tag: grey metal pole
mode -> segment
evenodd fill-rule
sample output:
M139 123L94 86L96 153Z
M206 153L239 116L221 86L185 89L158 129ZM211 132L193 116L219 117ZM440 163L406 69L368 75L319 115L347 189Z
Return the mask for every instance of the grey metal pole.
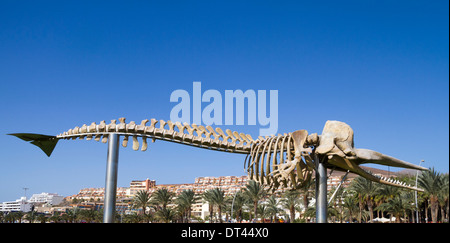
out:
M114 133L109 135L107 161L106 175L105 186L104 212L103 221L105 223L114 223L114 218L116 199L117 182L118 166L119 144L119 135Z
M419 223L418 208L418 202L417 195L417 191L415 191L415 205L416 209L415 207L416 215L416 223ZM419 173L417 169L416 173L416 177L415 186L417 189L418 179L418 173ZM419 167L423 161L424 163L424 160L421 160L419 164Z
M343 176L341 181L338 186L335 190L333 194L328 201L328 204L330 204L336 195L343 183L344 183L347 176L349 172L349 170L347 170L346 174ZM330 174L331 176L331 173Z
M316 180L316 222L319 223L327 223L327 178L326 167L323 162L324 161L321 162L318 157L317 154L314 154L315 161L316 165L316 174L315 172Z

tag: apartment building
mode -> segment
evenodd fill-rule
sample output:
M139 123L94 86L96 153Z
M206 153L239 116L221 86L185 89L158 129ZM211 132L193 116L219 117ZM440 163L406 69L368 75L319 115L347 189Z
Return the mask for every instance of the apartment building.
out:
M27 197L21 197L21 198L14 201L4 202L0 204L0 211L3 212L19 211L23 212L27 212L31 211L33 204L29 203L26 198Z
M71 201L75 199L79 200L90 201L103 201L104 199L105 188L84 188L80 190L78 194L67 197L66 196L66 200ZM116 194L118 198L125 198L130 196L130 189L127 187L118 187L117 190Z
M130 182L129 193L130 196L132 196L136 195L138 191L143 190L148 191L156 186L156 182L155 180L151 180L147 178L146 180L134 180Z
M201 194L210 189L219 188L223 190L226 196L233 195L247 184L248 178L247 176L221 176L219 177L201 177L195 178L194 187L193 191L197 194Z
M39 203L40 204L57 205L61 203L62 202L64 197L59 195L56 193L50 193L42 192L44 193L37 194L33 194L31 198L29 200L30 203L37 204Z

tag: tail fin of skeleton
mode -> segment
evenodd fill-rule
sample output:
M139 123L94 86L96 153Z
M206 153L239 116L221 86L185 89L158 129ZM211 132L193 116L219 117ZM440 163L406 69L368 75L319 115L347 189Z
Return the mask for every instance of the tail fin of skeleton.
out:
M27 133L17 133L13 134L6 134L9 135L14 136L19 138L25 141L30 141L31 144L33 144L38 147L39 147L49 158L52 153L59 139L56 138L56 136L52 136L39 134Z

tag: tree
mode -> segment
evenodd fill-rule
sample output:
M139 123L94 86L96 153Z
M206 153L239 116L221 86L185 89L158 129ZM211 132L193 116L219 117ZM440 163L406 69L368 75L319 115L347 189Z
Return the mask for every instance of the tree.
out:
M177 203L180 211L181 211L182 215L182 221L190 222L192 207L197 201L198 199L193 191L189 189L189 190L182 191L179 196L175 199L175 203Z
M209 204L209 212L210 214L209 219L211 223L213 219L214 203L214 196L212 190L206 190L202 195L202 199Z
M377 198L379 203L377 207L376 206L376 210L381 211L381 217L384 217L383 210L384 207L378 207L382 204L393 198L400 193L400 188L394 186L386 185L380 185L379 188L379 194Z
M33 223L36 219L36 213L33 209L32 211L27 212L25 215L26 219L30 222L28 223Z
M439 200L441 208L441 212L442 218L446 220L447 223L449 218L448 219L449 212L448 214L449 208L449 174L446 174L442 175L442 189L439 198Z
M241 223L242 219L243 208L247 201L248 200L244 195L243 191L238 191L234 197L234 204L232 205L233 209L233 211L236 215L237 220ZM230 216L233 217L233 216L234 215Z
M438 172L432 168L428 170L423 172L422 172L418 179L418 183L419 187L423 188L430 201L431 215L433 223L437 223L438 209L439 205L438 198L442 191L445 184L442 175Z
M169 208L164 207L162 208L156 212L156 217L161 220L161 221L165 223L169 223L173 220L175 215L175 211L174 210Z
M246 188L244 190L244 194L253 204L254 217L257 218L257 209L258 203L266 194L266 192L263 187L260 183L252 180L250 180L246 186Z
M267 203L267 209L268 213L271 217L271 222L276 222L277 220L277 214L281 212L282 210L279 208L278 207L280 203L278 202L277 198L273 195L272 195L268 198Z
M160 188L162 189L159 189L153 193L151 198L151 202L159 207L162 207L164 210L170 202L171 202L174 195L165 188Z
M217 206L218 212L219 222L222 223L222 208L225 206L226 202L223 189L218 188L213 188L215 189L211 190L212 196L212 200L214 205Z
M413 209L413 205L409 199L408 200L408 195L404 192L403 192L391 198L389 198L386 202L377 207L382 210L386 211L390 213L396 217L396 222L399 223L402 221L400 220L402 215L406 215L407 210L411 210Z
M342 205L345 210L344 209L344 214L347 215L349 222L353 222L354 215L359 211L358 202L358 198L351 194L347 193L346 196L343 201L343 205Z
M141 208L142 210L143 215L146 215L146 209L147 207L150 203L151 197L148 191L144 190L141 190L137 192L133 199L133 206L136 208Z
M370 220L372 223L373 221L373 206L374 198L377 194L379 189L378 184L360 176L357 176L352 182L350 186L350 190L351 190L357 194L359 199L360 209L359 222L361 222L362 211L363 209L363 205L366 204L369 210Z
M284 197L282 201L282 206L290 211L290 222L294 222L295 216L295 208L299 203L299 192L295 191L287 191L284 195Z

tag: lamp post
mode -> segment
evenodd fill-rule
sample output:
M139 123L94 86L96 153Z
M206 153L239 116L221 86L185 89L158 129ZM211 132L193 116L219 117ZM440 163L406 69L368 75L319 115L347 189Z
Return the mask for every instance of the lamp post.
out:
M415 191L415 198L416 214L416 223L419 223L418 212L418 204L417 191ZM418 171L416 171L416 177L415 186L417 189L418 179ZM422 162L426 162L423 160L421 160L419 164L419 166L420 166Z

